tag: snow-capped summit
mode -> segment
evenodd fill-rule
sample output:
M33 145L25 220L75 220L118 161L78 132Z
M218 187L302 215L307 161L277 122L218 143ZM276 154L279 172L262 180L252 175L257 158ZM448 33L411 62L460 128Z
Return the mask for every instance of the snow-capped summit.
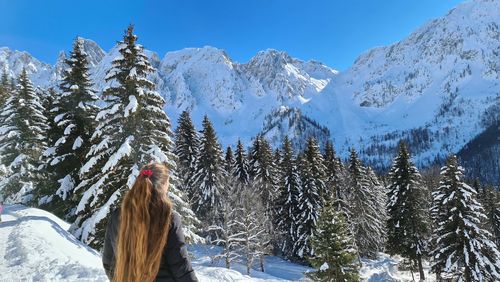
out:
M89 67L93 67L97 66L99 62L103 59L106 54L98 44L92 40L79 37L78 38L78 39L83 41L82 48L83 46L83 51L87 54L87 58L89 63Z
M342 86L342 91L352 95L361 106L384 107L388 106L399 97L403 97L406 101L412 101L424 95L430 90L437 94L447 96L457 88L476 77L487 81L498 80L500 67L499 39L500 33L499 27L500 21L500 1L477 0L465 2L453 9L446 16L431 21L418 29L405 39L393 45L373 49L360 56L351 68L341 75L337 85Z
M249 80L254 81L258 81L265 91L274 93L280 101L284 102L294 98L304 100L320 92L337 72L323 65L319 64L313 67L314 62L305 62L291 57L285 52L279 51L272 49L260 52L245 64L241 65L241 69L248 75ZM319 72L318 66L324 66Z
M51 80L53 69L51 65L41 62L35 58L27 52L12 50L7 47L0 47L0 71L6 70L9 77L17 78L25 67L29 75L35 85L44 87L50 85L52 81Z

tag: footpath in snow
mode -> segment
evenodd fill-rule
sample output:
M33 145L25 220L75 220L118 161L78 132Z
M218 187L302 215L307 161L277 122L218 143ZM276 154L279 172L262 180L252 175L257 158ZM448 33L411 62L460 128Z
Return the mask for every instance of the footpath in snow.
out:
M0 281L108 281L102 267L100 254L74 238L68 231L69 224L55 216L43 210L17 205L5 207L0 226ZM305 281L304 272L311 271L311 268L285 261L277 257L266 257L266 272L252 271L251 276L245 275L246 267L242 264L235 263L230 270L224 268L222 261L213 263L211 257L221 250L217 247L202 245L189 246L189 250L193 257L193 266L200 281L216 282L225 281ZM379 260L363 260L364 266L361 270L361 276L364 281L374 282L383 281L412 281L410 272L399 272L396 267L397 261L381 253Z

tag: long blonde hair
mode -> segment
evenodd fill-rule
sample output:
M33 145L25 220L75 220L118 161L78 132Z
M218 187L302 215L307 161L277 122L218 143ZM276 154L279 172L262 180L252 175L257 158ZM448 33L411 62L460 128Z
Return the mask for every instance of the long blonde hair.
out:
M163 252L167 242L169 229L171 224L172 210L172 205L165 191L165 185L169 185L169 173L167 167L163 164L151 164L143 167L132 188L126 193L121 206L115 268L113 280L117 282L127 281L134 282L145 282L154 281L158 273Z

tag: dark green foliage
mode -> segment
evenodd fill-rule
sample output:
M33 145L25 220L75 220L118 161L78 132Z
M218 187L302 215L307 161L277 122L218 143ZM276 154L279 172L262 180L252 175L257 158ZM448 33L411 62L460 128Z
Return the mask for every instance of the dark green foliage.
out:
M380 210L382 208L378 200L382 197L381 193L383 192L374 173L363 166L357 155L356 151L352 148L348 164L348 187L347 202L349 206L350 222L358 250L361 257L375 258L378 251L383 251L382 247L385 239L385 213Z
M245 185L249 184L250 180L249 170L250 170L247 156L245 152L245 150L240 140L238 140L238 141L235 154L234 175L238 181Z
M178 158L178 164L177 162L179 181L180 179L180 190L186 192L192 197L192 182L196 161L196 157L198 153L199 143L200 143L198 134L192 122L190 115L188 111L183 111L180 116L178 122L178 126L175 132L175 153Z
M279 249L282 254L289 258L294 258L293 246L296 239L297 221L300 217L301 211L299 208L299 200L302 190L301 178L298 170L297 161L295 158L291 143L286 135L282 147L282 156L279 173L280 173L280 178L278 194L276 201L276 213L275 222L276 230L279 234Z
M205 116L203 122L203 127L200 145L199 154L197 157L195 172L193 178L193 198L192 202L195 213L202 219L206 219L210 225L214 223L219 215L221 196L225 182L225 175L223 154L214 129L207 116Z
M418 264L422 279L423 277L423 270L421 266L422 257L426 255L427 251L427 241L429 233L429 213L426 207L426 190L423 186L420 175L417 169L410 160L410 155L404 142L400 144L398 154L389 173L388 200L388 214L387 227L388 233L387 250L389 254L398 254Z
M266 139L261 136L257 136L254 140L249 156L250 160L249 164L250 168L250 176L261 196L265 207L269 214L272 214L272 207L273 207L276 194L276 183L277 181L276 177L275 166L272 149Z
M298 200L299 204L300 216L296 220L296 237L294 245L294 255L300 258L304 258L315 254L315 250L312 248L310 240L315 234L317 221L322 208L325 194L324 177L324 169L323 160L316 141L311 137L308 141L305 152L299 158L299 168L301 176L302 188L302 192L299 196Z
M325 206L319 218L318 222L316 235L312 239L312 245L315 250L315 257L308 258L311 264L317 271L309 274L309 277L317 281L333 281L337 282L344 281L360 281L359 273L358 258L353 237L348 228L343 214L335 210L330 200Z

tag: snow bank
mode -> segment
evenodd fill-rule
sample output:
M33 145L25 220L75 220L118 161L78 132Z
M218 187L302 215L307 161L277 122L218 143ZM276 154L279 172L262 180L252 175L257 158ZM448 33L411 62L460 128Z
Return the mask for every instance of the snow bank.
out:
M67 232L70 225L50 213L37 209L16 205L5 207L0 225L0 273L0 281L63 281L106 281L106 277L101 265L101 260L99 254L76 239Z

